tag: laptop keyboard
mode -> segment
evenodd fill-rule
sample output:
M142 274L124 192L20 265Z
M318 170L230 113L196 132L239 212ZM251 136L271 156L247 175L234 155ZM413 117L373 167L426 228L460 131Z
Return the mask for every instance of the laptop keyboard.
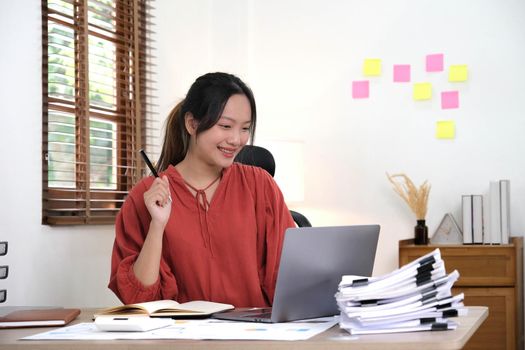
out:
M256 322L271 323L272 308L264 307L266 308L245 308L245 310L242 308L240 309L213 314L212 317L218 319L239 321L252 322Z
M266 312L264 313L256 313L248 315L251 317L264 318L270 319L271 317L271 312Z

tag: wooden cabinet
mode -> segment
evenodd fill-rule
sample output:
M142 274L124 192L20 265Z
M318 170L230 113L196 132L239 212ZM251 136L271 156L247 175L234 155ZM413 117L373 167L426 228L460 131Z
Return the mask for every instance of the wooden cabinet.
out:
M489 306L489 315L487 319L467 344L465 349L523 349L523 237L513 237L509 245L414 245L412 240L404 240L399 242L399 265L401 266L439 247L448 274L457 269L461 276L454 285L453 294L464 293L465 297L464 303L468 306Z

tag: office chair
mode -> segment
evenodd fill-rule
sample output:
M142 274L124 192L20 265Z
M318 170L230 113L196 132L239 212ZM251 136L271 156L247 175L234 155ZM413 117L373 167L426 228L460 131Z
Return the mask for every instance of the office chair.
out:
M246 145L236 157L234 161L244 164L257 166L262 168L265 170L273 177L275 173L275 168L276 166L274 158L270 151L262 147L258 146L250 145ZM295 223L300 227L311 227L312 225L306 217L300 213L292 210L289 210Z

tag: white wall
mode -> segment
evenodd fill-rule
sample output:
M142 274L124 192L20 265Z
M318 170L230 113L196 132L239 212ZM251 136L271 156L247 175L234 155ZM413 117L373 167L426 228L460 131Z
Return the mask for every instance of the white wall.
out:
M384 173L405 172L418 184L427 179L432 184L427 221L432 233L446 212L451 212L460 220L459 210L461 194L484 193L491 179L510 178L512 186L512 233L523 236L525 225L521 214L525 208L525 190L523 153L525 142L521 134L525 128L525 91L522 87L525 71L522 63L525 56L525 3L521 1L377 1L308 1L296 6L290 2L275 1L255 2L255 18L253 26L255 34L254 73L252 80L261 108L261 133L272 134L277 123L282 125L281 137L305 139L306 199L303 212L311 214L314 224L377 222L383 225L375 273L387 272L397 263L397 241L413 236L414 216L392 189ZM452 87L444 74L433 76L424 73L424 56L435 52L445 52L446 64L468 64L471 78L459 88L461 92L460 110L440 110L438 91ZM411 63L413 81L429 80L435 84L434 97L431 103L412 101L410 87L392 83L390 66L395 63ZM384 72L381 78L372 79L372 97L368 100L351 100L350 80L362 78L361 65L365 57L378 57L383 60ZM438 140L434 137L434 121L451 118L457 122L457 136L454 141ZM328 218L322 216L327 211L333 214Z
M0 13L0 80L0 117L2 134L0 138L0 241L9 241L9 254L0 258L0 265L9 264L9 278L0 281L0 289L8 288L8 305L39 305L88 306L97 307L115 304L119 300L106 288L109 278L110 257L113 240L113 226L51 227L41 225L41 142L42 138L41 59L41 20L40 1L36 0L7 1L2 4L3 9Z
M405 172L418 184L427 179L432 185L427 218L430 234L434 231L445 213L452 212L460 223L460 199L462 194L485 193L490 180L511 179L512 219L512 235L523 236L525 223L520 213L525 209L524 163L520 155L525 149L525 140L520 134L525 130L525 91L522 87L525 71L522 63L525 57L525 2L517 0L410 1L359 0L255 1L228 0L194 3L189 11L187 1L158 1L164 16L169 13L185 15L184 23L172 21L169 38L166 30L159 28L160 57L163 61L159 68L162 73L160 87L174 85L177 98L187 90L192 79L205 71L224 70L237 73L247 81L254 91L258 105L258 128L256 142L272 139L304 141L305 201L292 206L308 216L315 226L362 223L380 223L382 230L374 274L387 272L397 265L397 245L399 240L412 237L416 218L394 192L384 173ZM412 64L412 81L431 81L434 85L434 98L429 102L413 102L410 84L392 84L391 65L400 63ZM363 78L361 71L362 60L369 56L383 59L383 76L371 79L371 98L367 100L352 100L351 81ZM425 54L445 53L445 64L468 64L469 81L456 85L448 82L446 73L424 73ZM439 140L434 137L436 120L455 119L458 136L453 140ZM456 110L441 110L438 92L457 88L460 92L460 108ZM161 98L161 107L166 113L173 97L171 91ZM170 39L178 42L177 47L165 45ZM211 8L212 21L203 23ZM205 8L196 13L194 6Z
M525 208L524 164L521 155L525 149L522 133L525 129L525 91L522 86L525 76L525 30L525 2L518 0L367 1L229 0L156 0L159 109L162 116L182 97L197 76L209 71L224 70L238 74L253 88L257 100L259 116L257 140L280 139L304 141L305 201L295 206L317 226L360 223L378 223L383 226L374 274L383 273L397 267L397 241L412 236L415 218L388 183L384 172L405 172L418 184L427 178L432 185L427 219L431 233L446 212L452 212L459 221L460 194L483 193L491 179L510 178L512 194L512 233L521 236L525 231L525 223L521 215ZM0 221L0 240L9 240L9 255L0 258L0 264L10 264L10 277L0 282L0 288L8 287L9 304L100 306L114 304L117 300L106 287L113 234L112 226L55 228L40 225L41 199L41 141L40 2L36 0L6 2L0 14L0 78L0 116L4 133L0 139ZM428 78L423 72L424 55L443 51L447 64L462 63L469 65L469 81L461 85L461 108L447 112L440 110L436 90L432 102L412 102L410 87L393 85L388 67L395 63L412 63L414 80ZM365 57L378 57L384 61L383 77L373 79L371 99L357 101L351 99L350 81L361 78L360 67ZM434 139L434 122L442 118L456 120L457 138L449 141ZM442 75L429 77L440 91L451 86Z

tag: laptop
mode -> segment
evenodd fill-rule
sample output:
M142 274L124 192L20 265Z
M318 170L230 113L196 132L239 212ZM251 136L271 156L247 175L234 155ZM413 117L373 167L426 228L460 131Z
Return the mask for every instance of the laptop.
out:
M241 308L212 315L215 319L272 323L289 321L335 315L339 313L335 298L335 294L343 275L350 275L371 276L373 268L380 229L380 225L354 225L356 226L310 227L290 228L286 230L284 239L272 308Z

